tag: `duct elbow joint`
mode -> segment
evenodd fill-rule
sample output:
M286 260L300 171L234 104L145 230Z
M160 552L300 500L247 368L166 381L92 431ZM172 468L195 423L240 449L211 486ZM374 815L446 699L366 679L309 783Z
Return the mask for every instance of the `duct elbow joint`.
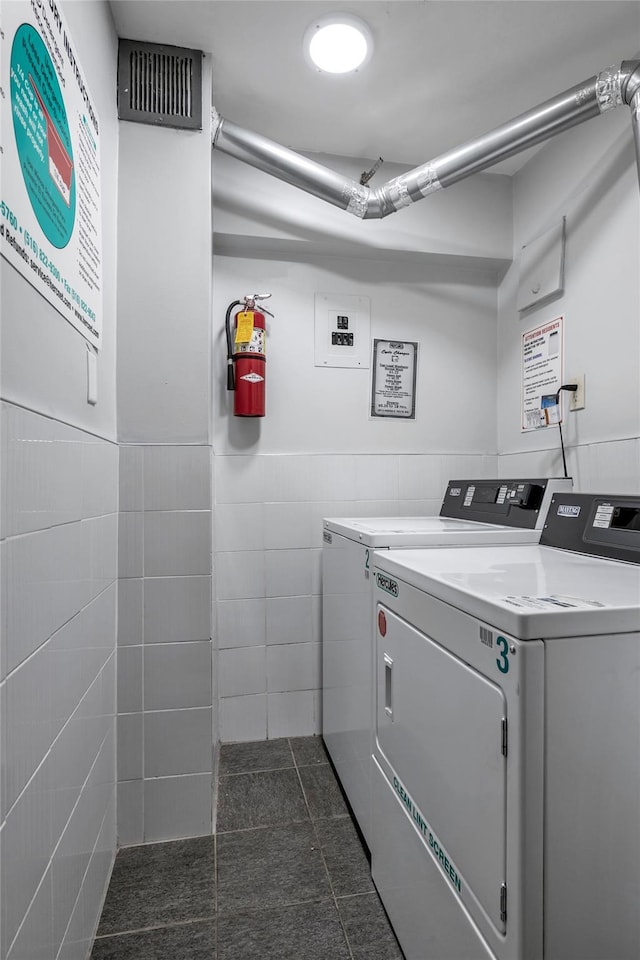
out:
M350 186L347 196L349 200L346 210L361 219L381 219L392 213L396 212L400 205L393 202L386 185L372 192L369 187L360 185L354 182Z
M640 89L640 59L633 61L624 61L621 65L620 71L622 79L621 82L621 95L622 99L627 105L631 105L633 99Z
M346 211L361 219L368 217L368 212L370 197L370 192L368 188L352 181L344 191L347 200Z
M391 181L375 190L370 193L365 219L382 219L393 213L397 212L401 207L407 204L401 202L396 190L391 189L392 185L395 181Z
M392 213L396 212L396 208L390 204L384 192L384 188L380 188L370 194L369 201L365 218L368 219L381 219Z
M598 74L596 80L596 92L600 113L619 106L623 103L630 105L636 92L640 87L640 61L623 61L618 69L611 67Z

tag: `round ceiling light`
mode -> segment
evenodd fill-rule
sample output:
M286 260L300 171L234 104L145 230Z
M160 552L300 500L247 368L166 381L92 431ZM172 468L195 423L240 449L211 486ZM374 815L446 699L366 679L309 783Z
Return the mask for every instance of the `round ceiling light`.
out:
M310 25L305 34L304 43L305 56L316 71L334 74L343 74L357 71L369 60L372 52L372 35L367 25L362 20L349 14L342 15L332 14L317 19Z

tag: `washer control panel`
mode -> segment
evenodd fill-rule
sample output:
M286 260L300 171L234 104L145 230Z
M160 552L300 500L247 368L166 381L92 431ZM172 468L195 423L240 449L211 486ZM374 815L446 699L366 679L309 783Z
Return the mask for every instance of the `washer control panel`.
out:
M556 494L552 500L540 541L541 545L556 547L586 554L636 563L640 563L640 497L585 494Z

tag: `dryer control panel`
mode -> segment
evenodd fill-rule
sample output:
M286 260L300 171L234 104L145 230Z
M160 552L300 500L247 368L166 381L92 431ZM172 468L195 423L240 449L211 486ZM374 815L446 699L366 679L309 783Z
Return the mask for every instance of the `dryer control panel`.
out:
M500 479L450 480L447 486L439 516L530 529L540 528L546 514L551 493L556 490L571 491L572 479L527 478L523 479Z
M635 563L640 563L640 497L585 494L558 494L553 496L539 544L591 555Z

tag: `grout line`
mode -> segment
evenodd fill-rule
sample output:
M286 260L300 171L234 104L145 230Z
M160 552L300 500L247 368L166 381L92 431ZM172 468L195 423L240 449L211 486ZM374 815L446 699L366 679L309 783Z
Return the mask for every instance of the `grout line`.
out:
M108 933L94 936L95 942L137 934L150 932L158 930L167 930L176 927L184 927L201 923L210 923L214 922L216 918L216 914L212 912L211 916L203 917L189 918L168 923L158 923L154 925Z
M231 773L221 773L219 779L223 779L235 777L266 773L279 772L290 770L297 769L293 763L291 766L283 766L260 769L248 769Z

